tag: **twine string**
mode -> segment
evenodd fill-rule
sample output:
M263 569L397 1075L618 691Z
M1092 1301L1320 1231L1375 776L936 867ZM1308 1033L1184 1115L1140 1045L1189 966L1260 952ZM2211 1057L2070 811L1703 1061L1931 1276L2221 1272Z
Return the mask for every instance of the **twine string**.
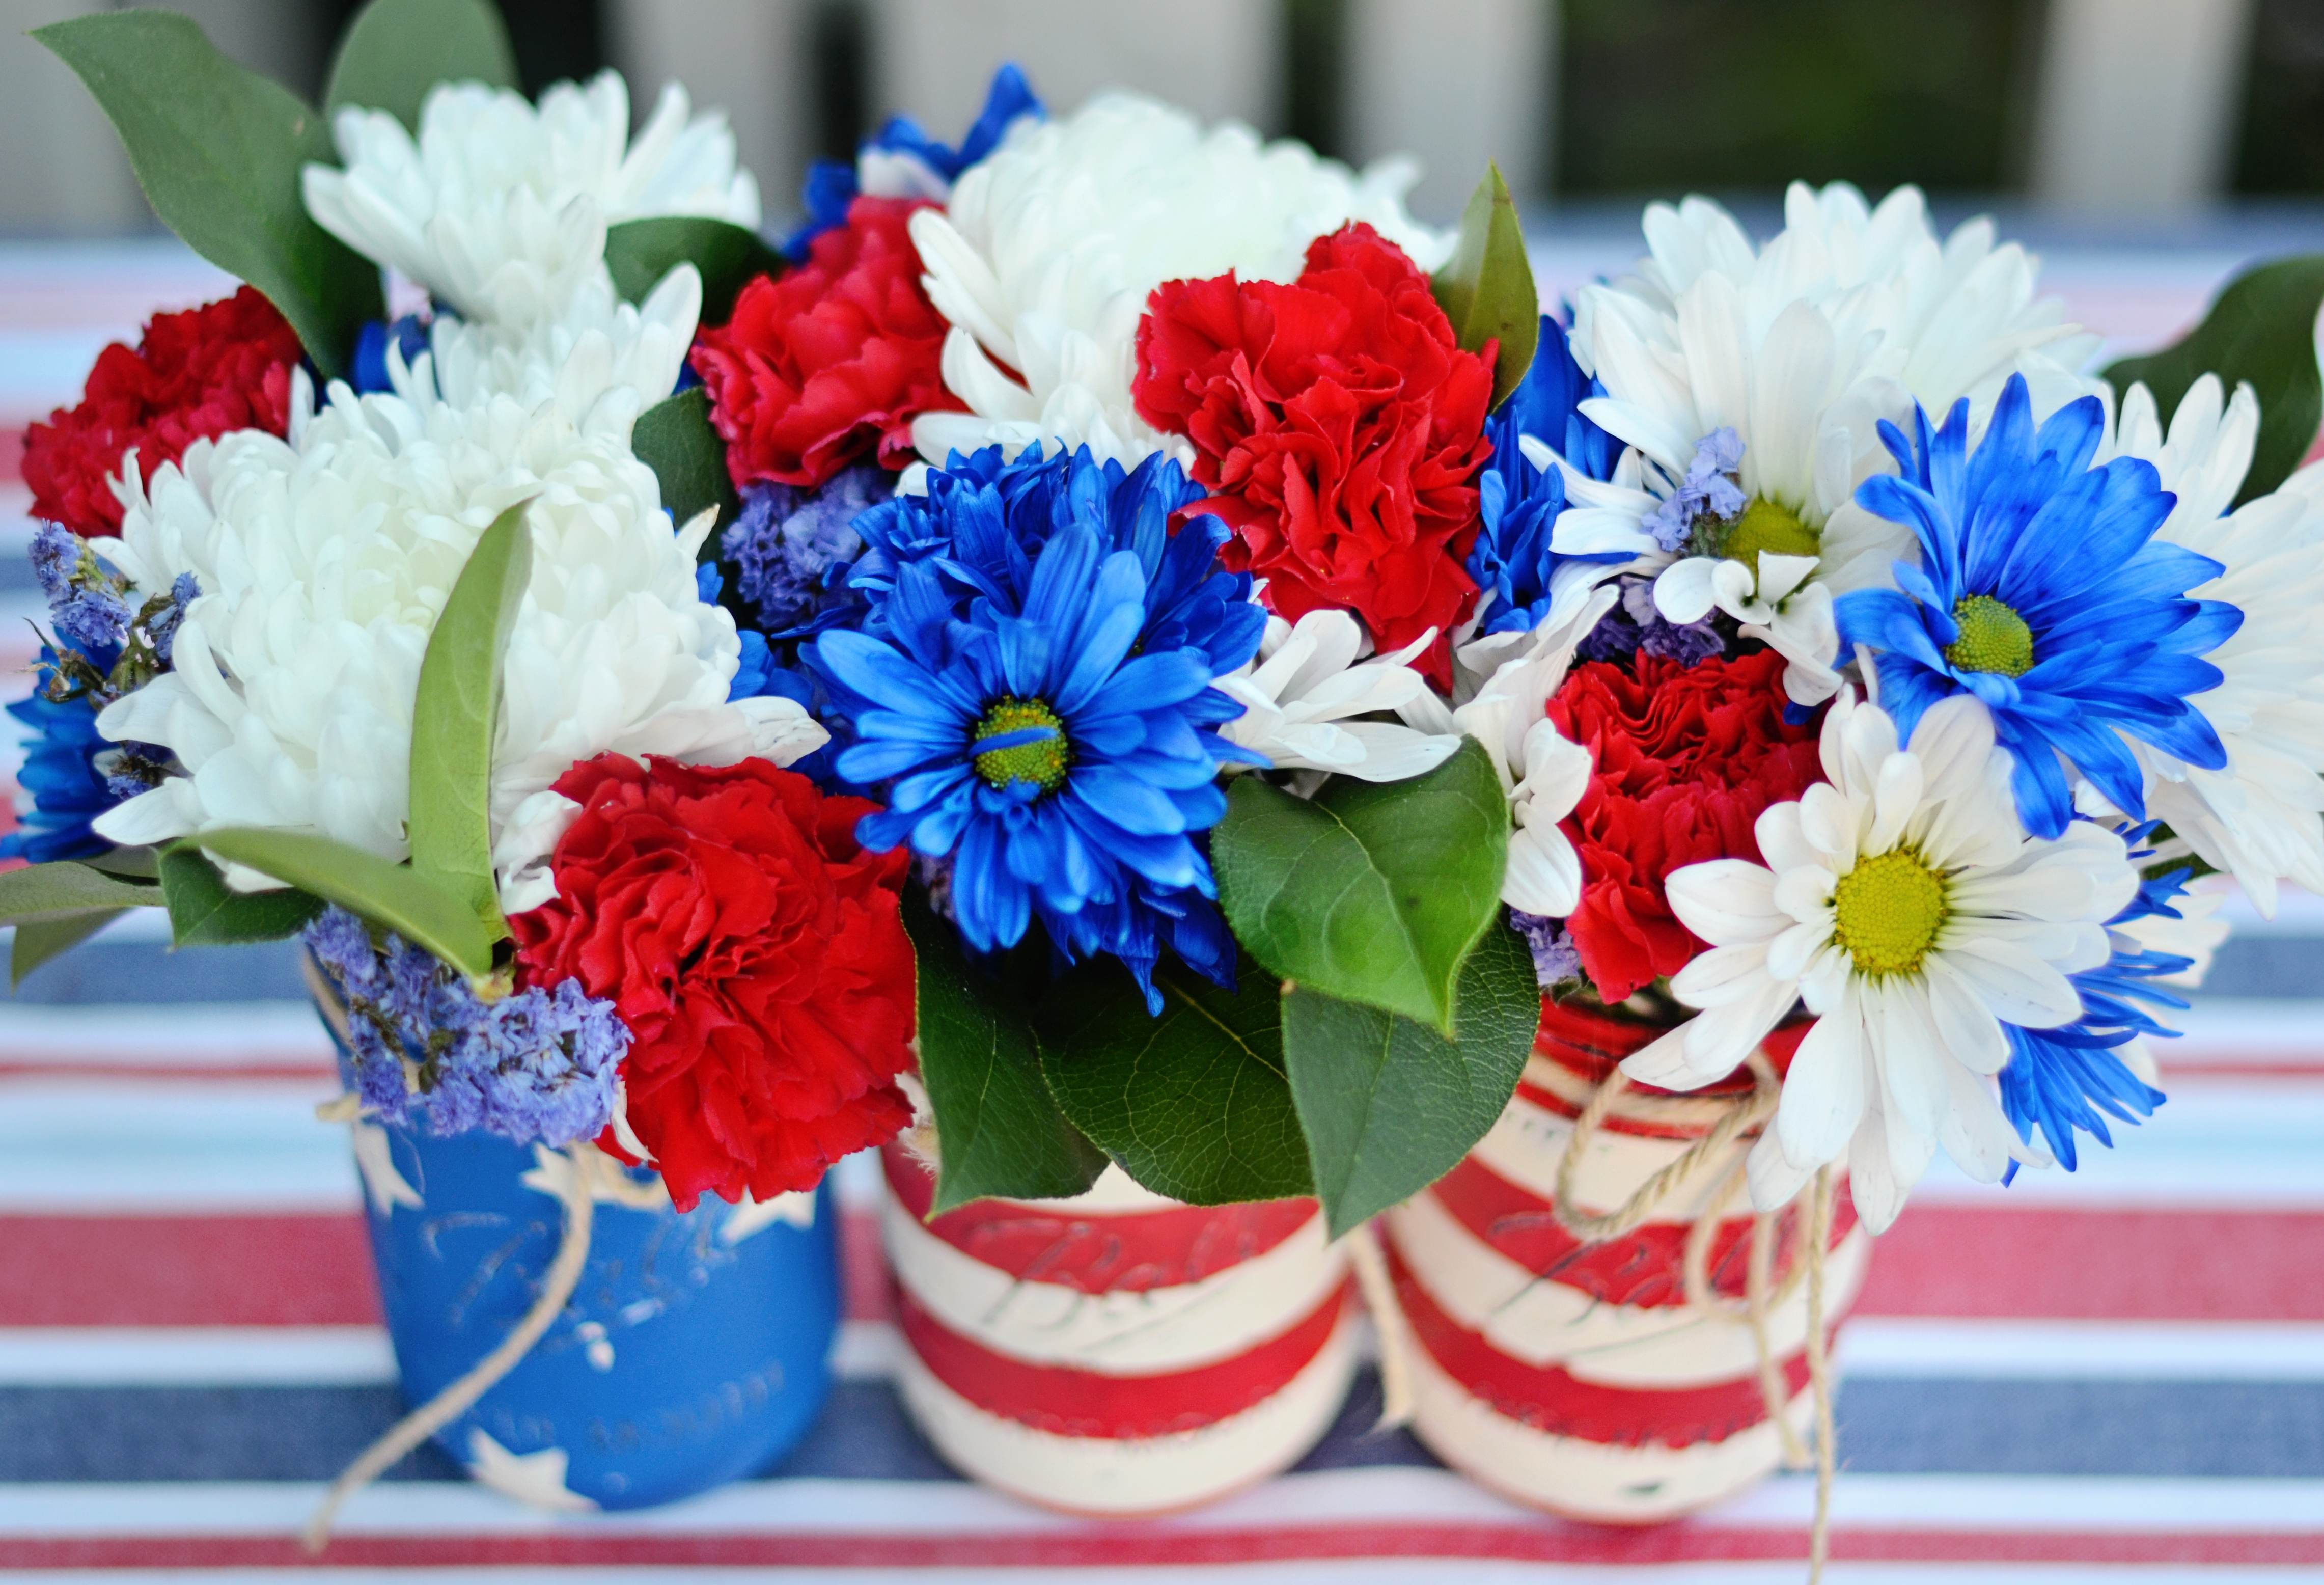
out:
M1366 1221L1346 1236L1345 1244L1364 1302L1373 1319L1377 1333L1383 1404L1375 1432L1407 1425L1415 1414L1410 1357L1413 1345L1408 1323L1397 1299L1373 1221Z
M1819 1169L1814 1182L1808 1231L1806 1351L1815 1420L1816 1496L1811 1538L1809 1585L1820 1585L1829 1549L1831 1498L1835 1469L1836 1436L1825 1329L1825 1254L1834 1215L1835 1177L1830 1165Z

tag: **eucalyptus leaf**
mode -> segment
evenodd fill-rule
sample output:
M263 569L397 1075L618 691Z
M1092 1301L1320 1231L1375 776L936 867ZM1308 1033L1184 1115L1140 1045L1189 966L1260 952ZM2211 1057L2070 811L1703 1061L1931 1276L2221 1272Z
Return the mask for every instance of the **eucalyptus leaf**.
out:
M163 897L156 885L116 877L77 860L59 860L0 873L0 926L57 922L98 910L161 905Z
M1433 1182L1455 1165L1499 1118L1523 1072L1541 1018L1540 995L1529 950L1512 930L1489 929L1462 966L1457 986L1456 1039L1449 1042L1427 1025L1298 987L1284 997L1285 1063L1332 1237L1338 1237Z
M1276 985L1253 963L1244 963L1239 993L1221 989L1174 963L1157 968L1154 978L1165 1002L1160 1016L1148 1016L1144 997L1120 963L1099 959L1050 987L1036 1027L1044 1074L1065 1117L1138 1182L1155 1192L1201 1206L1303 1196L1313 1190L1306 1151L1284 1070L1280 1001Z
M408 834L413 872L461 894L494 940L508 931L499 906L492 858L489 804L494 735L503 689L502 668L507 644L531 578L532 534L524 518L530 498L505 509L478 539L431 631L420 669L415 700L409 776Z
M184 841L226 861L241 864L327 902L337 904L373 923L393 932L478 980L493 972L494 937L475 916L464 893L348 844L311 833L263 829L231 828L203 832Z
M498 7L485 0L370 0L346 28L336 48L324 103L327 117L349 106L387 111L416 134L425 97L438 82L475 81L495 88L518 88L519 79L512 46Z
M127 912L124 908L93 910L42 921L20 923L15 927L11 950L10 974L12 993L36 969L73 948Z
M146 846L115 847L102 853L76 860L106 874L131 880L157 881L159 875L157 852L153 848Z
M1229 794L1229 812L1213 830L1212 857L1222 906L1239 941L1270 970L1285 980L1432 1025L1449 1037L1453 1028L1453 981L1465 957L1498 914L1509 829L1507 802L1486 749L1466 737L1452 758L1420 777L1385 784L1334 777L1312 802L1301 800L1250 774L1238 778Z
M680 529L706 508L715 507L720 516L699 553L702 561L715 560L722 531L739 516L741 502L726 469L724 444L711 423L708 392L699 387L675 394L648 409L635 421L631 448L658 476L664 506Z
M1065 1118L1047 1088L1030 1030L1005 991L971 969L951 924L938 918L916 891L907 894L903 916L917 950L920 1073L936 1116L941 1164L931 1216L984 1197L1027 1199L1071 1197L1086 1190L1102 1172L1107 1158Z
M1539 334L1539 303L1517 208L1497 164L1490 164L1464 210L1455 252L1432 279L1432 292L1450 320L1461 348L1480 353L1489 342L1498 341L1491 404L1497 408L1522 381L1532 362Z
M181 844L164 850L160 858L161 883L170 913L173 947L227 945L279 941L296 935L324 909L321 898L297 889L238 894L227 885L219 869L192 844Z
M124 10L96 13L33 30L33 35L78 73L112 120L153 211L198 254L263 292L296 329L309 357L327 379L344 375L362 324L383 314L378 270L310 219L300 196L300 169L307 162L336 160L323 116L290 90L220 54L191 19L164 11Z
M2261 422L2252 462L2236 505L2273 491L2298 468L2324 422L2324 373L2319 373L2317 334L2319 311L2324 311L2324 254L2310 254L2262 264L2236 277L2220 292L2200 324L2178 343L2156 354L2117 361L2104 372L2119 397L2134 383L2144 382L2156 400L2158 415L2167 427L2187 390L2205 373L2218 374L2230 396L2238 382L2251 382L2260 404Z
M669 271L680 263L693 263L701 275L704 291L700 320L705 325L721 325L731 318L735 299L752 278L781 273L787 261L755 232L724 220L696 216L667 216L623 222L608 229L604 257L616 289L625 301L640 304Z

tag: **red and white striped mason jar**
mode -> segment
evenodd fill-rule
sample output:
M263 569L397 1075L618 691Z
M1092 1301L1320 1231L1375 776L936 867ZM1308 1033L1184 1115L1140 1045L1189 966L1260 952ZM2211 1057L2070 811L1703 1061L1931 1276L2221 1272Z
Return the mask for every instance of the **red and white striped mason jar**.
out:
M927 1169L899 1144L883 1155L890 1193L882 1219L906 1348L898 1370L902 1397L919 1427L951 1462L979 1479L1044 1506L1090 1515L1153 1515L1198 1505L1254 1483L1295 1464L1333 1424L1356 1368L1352 1287L1342 1252L1327 1245L1320 1209L1310 1200L1197 1209L1150 1193L1111 1167L1086 1194L1065 1201L978 1200L927 1221L934 1184Z
M1754 1225L1740 1166L1757 1128L1703 1161L1631 1230L1589 1243L1566 1229L1555 1212L1559 1168L1585 1104L1623 1058L1658 1031L1549 1003L1524 1080L1496 1126L1447 1177L1388 1214L1388 1264L1410 1330L1416 1433L1447 1463L1500 1493L1572 1518L1646 1524L1695 1510L1749 1487L1780 1465L1785 1449L1767 1409L1772 1386L1794 1430L1804 1432L1812 1410L1805 1349L1808 1300L1799 1256L1808 1195L1776 1218L1762 1286L1769 1372L1746 1309ZM1585 1140L1570 1183L1575 1207L1591 1217L1614 1212L1755 1091L1754 1078L1745 1070L1688 1097L1631 1087ZM1842 1184L1837 1193L1823 1287L1827 1329L1859 1289L1870 1251ZM1774 1034L1762 1049L1776 1070L1787 1066L1802 1031ZM1688 1302L1689 1235L1694 1235L1701 1303Z

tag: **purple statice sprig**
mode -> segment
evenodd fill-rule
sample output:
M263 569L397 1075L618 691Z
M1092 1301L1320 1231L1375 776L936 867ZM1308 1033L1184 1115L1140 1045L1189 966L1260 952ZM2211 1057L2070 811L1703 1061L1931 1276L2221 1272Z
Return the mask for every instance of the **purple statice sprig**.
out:
M1726 642L1717 626L1717 612L1692 623L1674 623L1663 616L1654 603L1651 579L1627 576L1619 581L1620 598L1583 639L1577 651L1579 660L1630 663L1639 653L1671 659L1691 666L1725 653Z
M1744 447L1732 427L1722 427L1702 438L1678 489L1642 521L1642 526L1663 551L1678 553L1686 548L1701 520L1730 521L1742 514L1748 502L1738 486Z
M630 1033L612 1001L588 996L576 979L524 990L488 1002L479 996L466 977L391 933L378 942L360 919L333 905L309 925L304 944L338 986L347 1009L346 1033L358 1095L364 1110L389 1121L403 1122L417 1108L438 1137L483 1130L521 1145L538 1141L558 1147L601 1133L612 1117Z
M754 485L744 489L742 514L721 536L721 555L738 568L736 595L756 616L760 628L772 640L801 636L830 625L863 602L841 581L847 568L862 552L864 542L853 525L858 514L892 496L892 476L875 465L845 469L818 489L802 489L780 484Z
M1526 940L1533 958L1538 985L1545 989L1580 977L1582 971L1579 951L1563 921L1511 908L1508 915L1509 927Z
M56 657L47 672L45 691L55 703L84 699L99 709L171 668L175 637L200 588L191 572L180 573L170 589L132 607L130 581L103 562L89 544L60 524L43 522L34 535L29 557L48 603Z

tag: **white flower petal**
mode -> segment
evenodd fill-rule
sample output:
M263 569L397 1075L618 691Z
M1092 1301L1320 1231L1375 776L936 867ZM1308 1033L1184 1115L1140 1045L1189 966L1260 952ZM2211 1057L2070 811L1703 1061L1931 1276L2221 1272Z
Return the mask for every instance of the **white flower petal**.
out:
M1774 903L1774 875L1764 867L1743 860L1723 859L1687 866L1672 873L1665 884L1665 895L1674 915L1694 934L1715 946L1770 941L1794 922Z

